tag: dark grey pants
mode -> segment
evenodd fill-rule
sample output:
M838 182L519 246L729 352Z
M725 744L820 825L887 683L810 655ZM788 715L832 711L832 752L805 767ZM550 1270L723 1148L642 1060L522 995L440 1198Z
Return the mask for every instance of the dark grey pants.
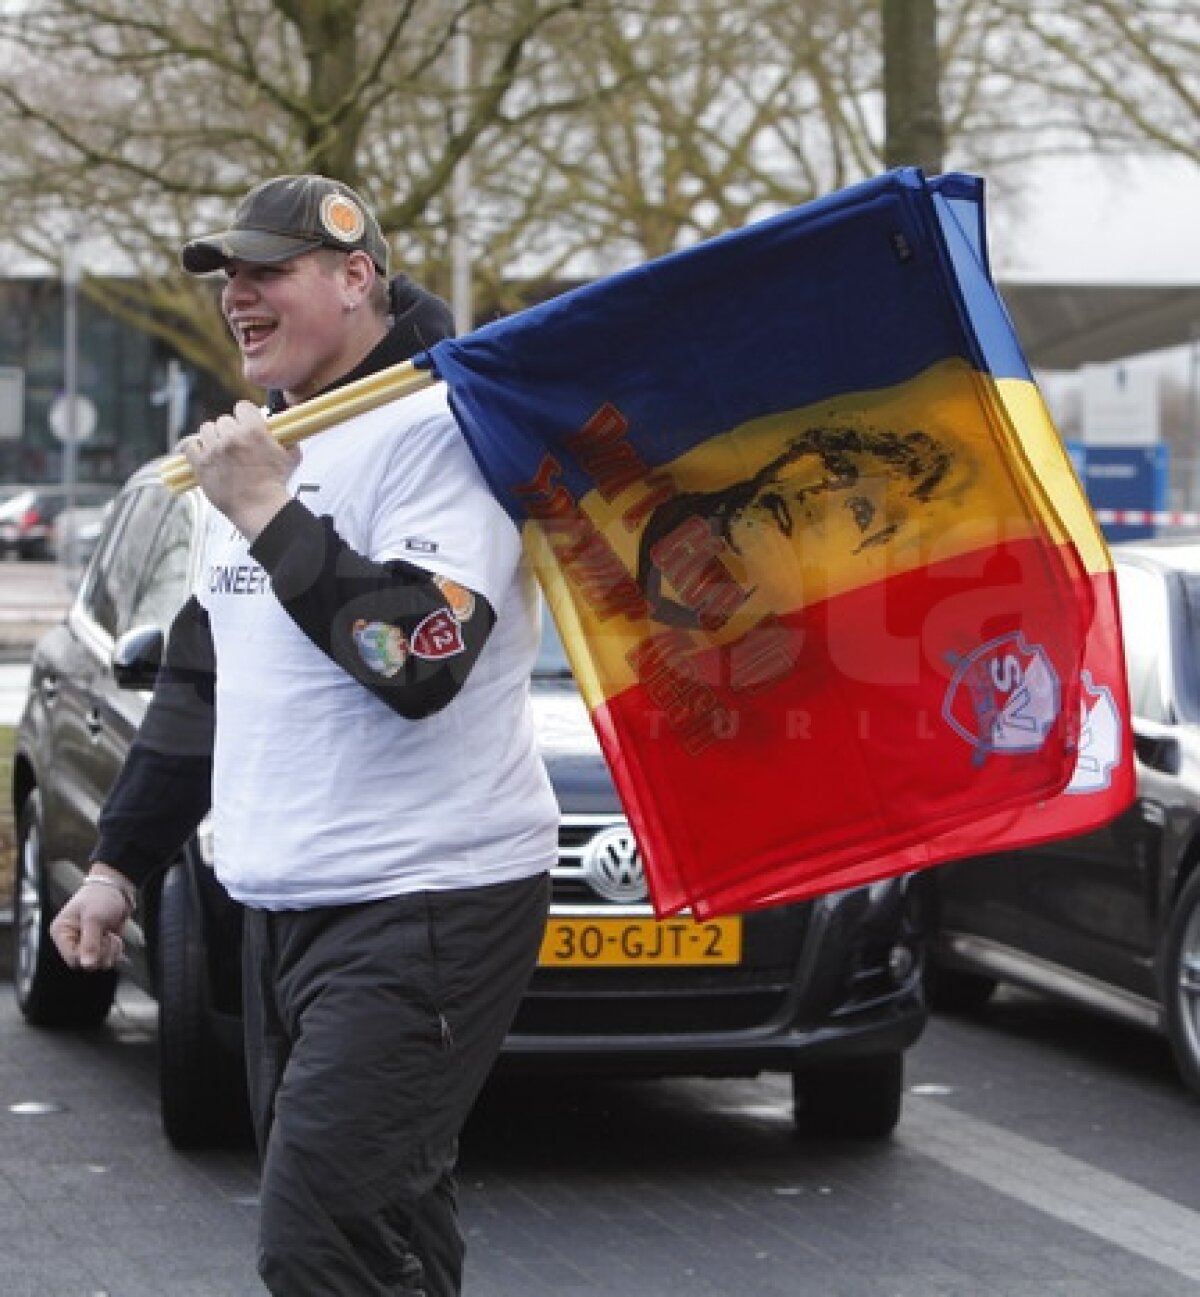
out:
M250 1092L261 1160L260 1275L275 1297L458 1297L464 1256L453 1175L459 1133L494 1061L534 967L546 916L549 880L538 878L463 891L423 893L369 904L291 912L248 911L244 936L245 1021Z

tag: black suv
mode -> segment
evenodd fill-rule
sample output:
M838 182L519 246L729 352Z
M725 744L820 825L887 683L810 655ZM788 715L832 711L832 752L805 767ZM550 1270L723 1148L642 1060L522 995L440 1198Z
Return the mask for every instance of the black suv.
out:
M501 1068L651 1075L746 1075L778 1070L793 1075L798 1128L830 1134L885 1138L899 1119L903 1090L903 1054L925 1023L919 950L910 924L907 880L892 880L802 903L704 922L653 918L638 852L556 635L548 622L533 687L544 751L562 808L561 847L550 922L538 968L502 1055ZM193 580L202 500L196 492L177 498L162 487L153 464L133 475L115 503L70 611L37 645L14 761L12 796L20 836L15 888L16 996L26 1019L37 1026L82 1028L101 1024L112 1006L117 975L72 972L60 961L46 928L79 880L94 842L96 816L144 712L168 625ZM161 1110L166 1134L180 1148L222 1142L244 1131L245 1100L240 1067L239 974L240 913L214 878L205 826L151 888L127 934L128 976L158 1000Z
M1018 850L963 859L926 872L919 888L922 913L928 901L929 991L934 1006L960 1012L981 1011L1001 983L1014 984L1123 1022L1156 1030L1169 1040L1183 1080L1200 1099L1200 558L1198 538L1185 536L1113 544L1132 717L1131 753L1136 777L1136 796L1130 807L1103 827Z

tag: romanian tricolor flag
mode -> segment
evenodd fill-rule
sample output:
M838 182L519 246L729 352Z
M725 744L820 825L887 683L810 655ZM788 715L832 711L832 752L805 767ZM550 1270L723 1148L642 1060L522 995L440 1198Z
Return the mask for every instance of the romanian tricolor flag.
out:
M981 180L902 169L699 246L623 272L434 348L420 359L449 384L453 410L492 487L522 529L641 850L657 912L723 913L788 901L961 857L1076 832L1113 818L1133 796L1127 702L1111 561L987 271Z

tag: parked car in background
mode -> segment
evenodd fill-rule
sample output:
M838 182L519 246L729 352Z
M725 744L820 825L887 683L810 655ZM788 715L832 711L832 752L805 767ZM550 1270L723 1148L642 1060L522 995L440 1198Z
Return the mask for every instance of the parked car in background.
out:
M0 491L0 557L16 557L15 543L17 531L17 523L33 499L33 488L26 484L6 483Z
M1113 545L1132 704L1137 793L1134 805L1108 826L1090 833L1008 853L964 860L931 870L921 885L929 910L929 989L933 1005L963 1011L983 1008L999 982L1017 984L1166 1034L1185 1083L1200 1096L1200 537Z
M91 504L81 504L64 508L57 519L54 531L52 556L60 561L73 563L77 568L86 564L98 544L107 514L112 505L112 496L100 502Z
M67 507L70 497L65 488L58 483L25 487L0 502L0 556L22 559L48 559L56 557L58 550L57 536L60 516ZM75 509L102 507L112 499L116 492L115 486L90 483L78 483L72 492Z
M925 1024L919 953L907 904L907 881L896 879L798 904L702 922L654 918L639 855L554 628L548 621L532 688L543 748L562 809L560 862L554 871L552 911L540 962L502 1054L501 1068L578 1073L752 1075L765 1070L792 1074L798 1129L871 1138L890 1135L902 1110L904 1054ZM196 491L178 498L163 489L153 465L134 475L114 504L68 616L37 645L14 758L12 796L19 841L15 901L17 1002L30 1024L83 1028L103 1022L112 1004L118 976L68 970L48 937L48 924L83 876L100 808L144 713L167 627L194 577L203 501ZM159 1096L164 1130L180 1148L222 1142L245 1129L240 1042L240 912L213 877L210 834L204 826L143 896L138 915L126 930L127 976L159 1000Z

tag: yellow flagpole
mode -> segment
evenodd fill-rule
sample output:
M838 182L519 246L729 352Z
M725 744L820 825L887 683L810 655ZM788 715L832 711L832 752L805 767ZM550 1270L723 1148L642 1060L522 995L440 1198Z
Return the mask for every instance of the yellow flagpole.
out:
M440 381L432 369L419 369L410 361L377 372L355 382L313 398L267 419L269 431L281 445L289 445L392 401L415 393ZM182 494L198 485L185 456L178 454L165 459L159 470L162 481L176 494Z

